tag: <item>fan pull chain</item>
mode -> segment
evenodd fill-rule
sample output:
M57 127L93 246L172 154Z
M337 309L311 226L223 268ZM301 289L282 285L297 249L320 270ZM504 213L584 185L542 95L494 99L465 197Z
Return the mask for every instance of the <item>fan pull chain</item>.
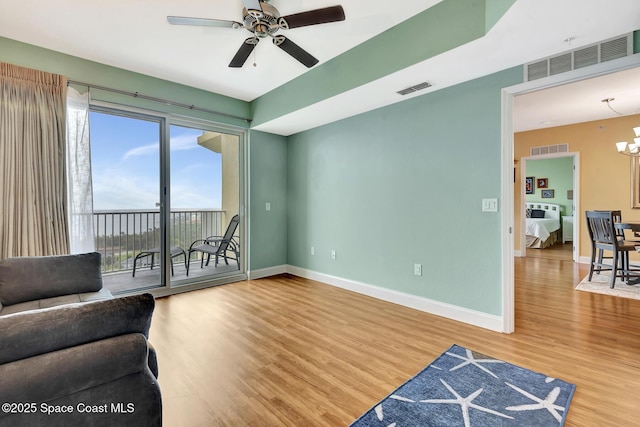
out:
M256 58L256 48L254 48L253 53L254 58L253 67L257 67Z

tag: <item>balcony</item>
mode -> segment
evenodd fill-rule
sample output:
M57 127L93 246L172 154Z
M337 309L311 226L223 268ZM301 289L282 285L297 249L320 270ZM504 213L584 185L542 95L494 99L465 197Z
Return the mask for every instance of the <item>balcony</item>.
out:
M160 210L102 210L93 212L95 249L102 254L102 269L104 286L115 293L160 286L159 256L155 256L153 269L151 267L151 257L142 257L137 261L135 278L132 276L134 259L140 253L147 250L160 247ZM193 241L215 235L219 236L223 234L226 228L226 211L201 209L179 209L171 211L168 225L170 233L170 246L178 246L187 251ZM213 264L200 270L200 257L194 253L191 260L190 277L207 276L220 273L237 270L237 265L235 261L226 266L223 261L216 269ZM173 259L174 267L174 280L186 279L185 259L181 256Z

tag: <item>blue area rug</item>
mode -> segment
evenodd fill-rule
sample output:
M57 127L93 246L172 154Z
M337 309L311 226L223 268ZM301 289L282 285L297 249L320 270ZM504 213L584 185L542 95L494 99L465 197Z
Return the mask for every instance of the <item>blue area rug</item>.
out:
M563 426L570 401L575 389L575 385L492 358L459 346L454 345L415 376L397 389L351 424L351 427L384 427L445 426L484 427L503 426L532 427Z

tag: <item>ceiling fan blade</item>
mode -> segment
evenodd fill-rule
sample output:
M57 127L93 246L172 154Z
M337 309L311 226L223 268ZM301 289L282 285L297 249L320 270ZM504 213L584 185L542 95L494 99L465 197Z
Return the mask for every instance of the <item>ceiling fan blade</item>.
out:
M244 64L252 52L259 41L258 37L250 37L245 40L231 61L228 67L237 68L241 68Z
M292 41L281 35L273 37L273 43L297 60L307 67L310 68L315 65L319 62L318 60Z
M278 22L281 28L288 29L312 25L341 21L345 20L345 15L342 7L340 5L293 14L281 17Z
M242 27L242 24L234 21L221 20L215 19L195 18L191 17L167 16L167 20L170 24L177 25L205 26L218 27L238 28Z

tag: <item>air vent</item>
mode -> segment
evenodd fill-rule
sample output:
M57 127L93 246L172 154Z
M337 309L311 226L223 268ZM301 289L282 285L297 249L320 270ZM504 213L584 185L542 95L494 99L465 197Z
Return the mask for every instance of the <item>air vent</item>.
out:
M628 56L633 53L633 35L631 33L596 44L527 64L524 68L525 74L525 81L530 81L569 71L604 62Z
M592 65L598 64L598 52L599 50L597 45L595 45L580 49L573 52L574 60L574 69L577 69Z
M404 89L397 92L398 94L403 95L403 96L426 88L431 87L431 84L427 82L424 82Z
M555 57L549 59L549 74L552 75L559 74L567 71L571 71L572 67L572 56L571 53L569 53Z
M531 147L530 152L530 156L535 156L551 154L560 153L565 153L569 151L568 144L564 143L566 144L561 144L545 146Z
M628 45L627 41L623 38L619 38L601 44L601 62L607 61L624 57L628 55Z

